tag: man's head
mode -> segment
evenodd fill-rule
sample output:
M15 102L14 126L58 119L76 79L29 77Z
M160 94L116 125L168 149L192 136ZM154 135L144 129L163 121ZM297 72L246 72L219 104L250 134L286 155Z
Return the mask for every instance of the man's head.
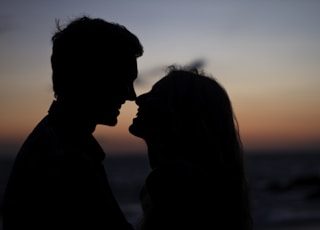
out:
M135 99L135 92L133 86L133 82L137 77L137 66L136 59L143 55L143 48L138 38L123 26L115 23L110 23L98 18L81 17L71 21L68 25L62 28L57 22L57 32L53 35L52 40L53 45L51 58L53 87L56 98L78 108L82 107L84 111L82 112L97 124L116 125L117 119L121 105L127 100L131 100Z

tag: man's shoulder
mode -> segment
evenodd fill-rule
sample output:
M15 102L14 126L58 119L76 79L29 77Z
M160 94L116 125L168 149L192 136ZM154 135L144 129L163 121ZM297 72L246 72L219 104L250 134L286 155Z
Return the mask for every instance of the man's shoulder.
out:
M102 157L99 156L104 154L97 142L91 141L93 137L70 132L70 128L61 123L49 115L46 115L37 125L28 136L22 146L17 156L17 158L25 162L32 162L42 167L41 165L48 165L48 167L55 166L53 165L71 164L75 167L83 167L87 165L94 164L94 160L92 155L98 155L99 159L98 162L101 163ZM89 147L87 142L90 142ZM97 154L93 153L97 152Z
M26 139L22 145L19 151L17 156L17 160L26 162L27 161L36 163L37 162L44 162L50 158L57 157L59 156L59 149L61 149L59 142L59 138L57 133L53 129L52 125L47 116L41 120L31 132Z
M47 116L41 120L31 132L26 139L23 144L21 150L25 149L26 148L48 148L52 145L54 144L56 136L57 136L55 132L53 130L49 120Z

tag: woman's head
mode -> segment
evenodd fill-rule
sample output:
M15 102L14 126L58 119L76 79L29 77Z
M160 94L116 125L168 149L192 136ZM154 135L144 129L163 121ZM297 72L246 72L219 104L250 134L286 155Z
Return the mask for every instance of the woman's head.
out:
M229 160L226 158L234 158L234 152L238 152L241 147L236 122L228 95L224 88L212 77L196 71L173 68L169 69L169 73L156 83L149 92L138 97L136 102L139 107L137 116L130 127L130 132L135 135L144 139L149 147L163 148L161 155L168 159L183 159L197 161L206 161L208 157L217 159L222 162Z
M194 71L172 68L167 75L157 82L148 93L139 96L136 100L138 107L138 113L129 129L132 134L142 138L146 141L151 169L169 161L187 161L204 171L209 178L208 183L215 183L215 193L221 195L221 203L216 206L224 215L232 217L236 223L242 223L240 229L248 229L244 226L251 226L251 221L247 182L244 169L242 147L237 125L230 100L226 91L213 77Z

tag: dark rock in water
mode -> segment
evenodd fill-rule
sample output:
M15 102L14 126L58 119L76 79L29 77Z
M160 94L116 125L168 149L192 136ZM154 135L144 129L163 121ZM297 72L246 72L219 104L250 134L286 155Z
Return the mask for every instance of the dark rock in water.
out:
M316 189L320 191L320 176L318 175L306 175L308 176L304 176L296 178L286 183L282 183L278 181L274 181L269 184L266 189L273 192L287 192L291 190L298 189L308 189L306 188L312 189Z

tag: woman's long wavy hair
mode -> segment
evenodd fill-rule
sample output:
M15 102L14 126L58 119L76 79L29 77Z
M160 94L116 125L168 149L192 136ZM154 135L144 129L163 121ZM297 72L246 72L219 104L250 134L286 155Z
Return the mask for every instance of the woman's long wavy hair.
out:
M163 80L167 82L168 87L167 94L167 100L169 112L172 115L171 120L172 132L169 137L172 141L172 153L174 153L178 159L187 159L200 165L208 170L220 184L217 188L221 189L221 196L226 197L221 204L221 211L227 214L229 219L229 223L241 223L241 227L236 229L252 229L248 184L245 171L243 155L244 153L239 132L239 125L233 110L232 105L227 92L214 78L196 69L190 70L175 66L170 66L167 74Z

